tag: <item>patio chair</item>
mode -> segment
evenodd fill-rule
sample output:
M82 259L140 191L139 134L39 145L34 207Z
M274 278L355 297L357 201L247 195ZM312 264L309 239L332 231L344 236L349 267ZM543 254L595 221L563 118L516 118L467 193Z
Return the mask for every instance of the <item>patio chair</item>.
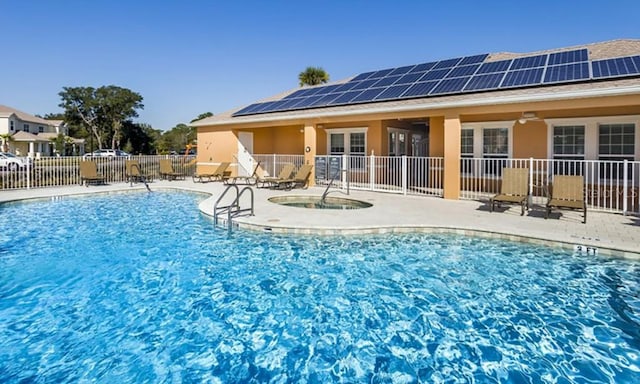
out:
M80 185L85 184L86 187L90 183L101 184L105 184L105 177L97 172L97 165L95 161L80 161L79 169L80 171Z
M258 180L258 171L262 162L258 161L254 169L252 174L248 176L237 176L228 178L223 180L224 184L237 184L256 185Z
M224 180L229 177L230 173L231 172L226 170L230 166L230 162L222 162L213 172L209 173L197 173L193 175L193 182L200 182L205 183L203 182L217 181Z
M184 179L184 174L179 172L175 172L173 168L172 161L171 159L160 159L159 161L160 171L159 169L160 178L163 179L169 180Z
M278 176L274 177L266 177L258 178L256 183L259 188L263 187L270 187L274 185L277 181L286 180L290 179L294 172L295 168L293 164L285 164L282 168Z
M138 160L125 160L125 174L127 182L147 182L153 180L153 174L142 173Z
M518 204L521 205L521 216L525 214L525 209L528 209L529 175L529 168L503 168L502 177L501 189L500 193L490 198L490 211L493 212L496 204L500 205L502 203Z
M587 218L587 210L584 192L584 180L583 176L554 175L552 186L552 192L547 202L546 207L545 219L547 219L553 208L560 209L581 209L583 212L583 223L586 224Z
M307 186L313 165L305 164L300 167L300 168L296 174L291 179L279 180L273 183L273 187L279 189L283 187L288 190L298 187L305 189Z

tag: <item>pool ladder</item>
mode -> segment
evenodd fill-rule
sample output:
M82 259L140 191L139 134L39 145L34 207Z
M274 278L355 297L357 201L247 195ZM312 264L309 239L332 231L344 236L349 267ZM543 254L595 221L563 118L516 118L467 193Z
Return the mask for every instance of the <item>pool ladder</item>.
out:
M213 215L214 219L214 225L218 226L218 219L220 215L226 214L226 224L229 232L231 232L233 224L232 222L232 218L244 213L250 212L250 216L254 216L254 192L252 188L246 185L241 191L236 184L229 184L217 200L214 205ZM247 190L250 194L250 208L240 208L240 199ZM235 191L235 196L230 204L219 206L222 200L230 190Z
M325 190L320 199L321 203L324 203L325 199L330 192L329 190L331 187L334 181L344 173L346 176L346 194L349 195L350 193L350 179L348 170L344 169L342 169L335 173L333 177L330 180Z

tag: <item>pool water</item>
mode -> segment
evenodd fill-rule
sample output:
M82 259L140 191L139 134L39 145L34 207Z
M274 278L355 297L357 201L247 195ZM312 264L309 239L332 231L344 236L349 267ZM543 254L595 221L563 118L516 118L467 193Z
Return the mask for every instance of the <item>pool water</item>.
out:
M449 235L406 234L347 237L280 236L256 232L213 230L211 220L197 211L200 195L158 191L1 205L0 210L0 358L0 382L211 383L284 382L449 383L541 382L558 383L632 383L640 381L640 262L574 254L540 246Z
M267 199L272 203L299 208L316 209L349 210L368 208L372 206L372 204L367 202L357 200L333 197L327 197L323 200L320 196L278 196Z

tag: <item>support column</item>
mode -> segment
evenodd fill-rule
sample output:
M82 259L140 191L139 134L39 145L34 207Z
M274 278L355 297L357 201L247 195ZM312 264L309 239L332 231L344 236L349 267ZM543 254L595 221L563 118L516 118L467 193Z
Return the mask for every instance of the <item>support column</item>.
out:
M305 164L315 164L315 157L317 152L317 148L316 127L314 124L306 123L304 127L304 160ZM312 169L311 174L309 178L309 186L315 185L315 165Z
M444 177L443 194L445 199L459 199L460 193L460 162L461 154L460 150L461 146L461 124L459 115L445 115L444 120Z

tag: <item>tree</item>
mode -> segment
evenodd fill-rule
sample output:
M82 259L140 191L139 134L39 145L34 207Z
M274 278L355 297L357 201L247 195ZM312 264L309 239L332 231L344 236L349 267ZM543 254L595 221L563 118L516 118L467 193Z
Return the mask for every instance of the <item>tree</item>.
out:
M2 152L8 152L9 150L9 141L12 141L12 135L8 133L4 134L0 134L0 139L2 142L1 148Z
M317 85L327 83L329 80L329 76L327 72L323 68L319 67L307 67L304 71L300 73L298 77L300 86L309 85Z
M122 137L122 127L125 121L138 116L137 109L143 109L142 96L128 89L110 85L95 89L91 87L63 87L63 91L59 93L62 99L60 106L65 110L65 121L82 124L96 140L100 150L111 140L111 149L116 149L120 144Z
M213 116L214 114L210 112L204 112L206 113L201 113L199 116L189 122L192 123L196 121L201 120L205 118Z

